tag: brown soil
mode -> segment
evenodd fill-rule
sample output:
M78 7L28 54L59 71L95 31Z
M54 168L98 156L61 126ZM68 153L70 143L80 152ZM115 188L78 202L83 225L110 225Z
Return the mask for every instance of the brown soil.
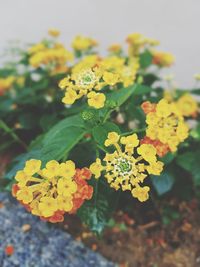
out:
M115 227L107 227L100 239L90 232L89 232L87 228L81 225L77 218L72 216L66 218L64 228L73 235L76 239L81 241L92 249L97 251L108 259L120 264L120 267L200 267L200 211L198 207L198 203L195 199L189 202L183 202L178 204L174 200L169 203L178 213L180 217L171 221L168 225L164 225L160 219L147 221L145 224L140 224L141 220L141 213L144 218L149 218L153 215L149 216L150 211L138 210L132 217L120 211L115 214ZM137 216L140 212L140 218ZM155 218L159 216L154 214ZM163 202L162 206L166 204Z

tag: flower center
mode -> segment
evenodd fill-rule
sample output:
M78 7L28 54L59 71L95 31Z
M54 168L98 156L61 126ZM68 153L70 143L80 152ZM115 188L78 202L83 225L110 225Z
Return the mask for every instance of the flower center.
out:
M85 86L87 86L94 83L96 81L96 77L94 73L90 70L88 71L86 71L80 74L79 79L79 81L80 85Z
M128 174L132 169L132 165L130 161L124 158L119 158L115 164L115 170L123 175L126 174Z

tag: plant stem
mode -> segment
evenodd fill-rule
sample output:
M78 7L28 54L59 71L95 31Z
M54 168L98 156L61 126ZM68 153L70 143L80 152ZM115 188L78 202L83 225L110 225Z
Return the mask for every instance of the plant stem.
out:
M130 134L144 132L146 129L146 127L139 129L135 129L129 132L122 133L121 136L123 136L130 135Z
M5 122L2 121L4 120L0 120L0 128L1 128L12 137L15 141L23 146L23 149L24 147L26 151L27 150L27 146L14 132L11 128L9 128Z

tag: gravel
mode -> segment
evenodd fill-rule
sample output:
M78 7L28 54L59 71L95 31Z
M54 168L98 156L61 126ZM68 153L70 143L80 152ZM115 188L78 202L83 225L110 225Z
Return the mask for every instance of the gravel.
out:
M0 267L114 267L116 265L108 261L100 255L87 248L81 243L75 240L67 233L42 221L35 216L33 216L29 213L20 205L14 201L8 193L0 193L0 200L1 204L0 213ZM14 253L10 256L6 255L5 250L8 245L14 246Z

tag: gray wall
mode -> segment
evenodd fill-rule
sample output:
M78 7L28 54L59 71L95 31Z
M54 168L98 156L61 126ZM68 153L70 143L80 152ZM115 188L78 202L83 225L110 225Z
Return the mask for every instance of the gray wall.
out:
M27 42L32 42L39 41L45 34L49 27L56 27L62 31L62 35L61 40L68 44L73 37L79 33L92 36L100 41L101 45L101 51L104 51L107 46L113 42L122 42L127 34L134 32L140 32L146 35L160 40L161 44L160 49L172 52L176 57L176 64L168 73L174 73L179 84L185 87L194 85L193 74L200 71L200 35L199 31L200 21L200 0L0 0L0 54L5 47L8 40L18 39Z

